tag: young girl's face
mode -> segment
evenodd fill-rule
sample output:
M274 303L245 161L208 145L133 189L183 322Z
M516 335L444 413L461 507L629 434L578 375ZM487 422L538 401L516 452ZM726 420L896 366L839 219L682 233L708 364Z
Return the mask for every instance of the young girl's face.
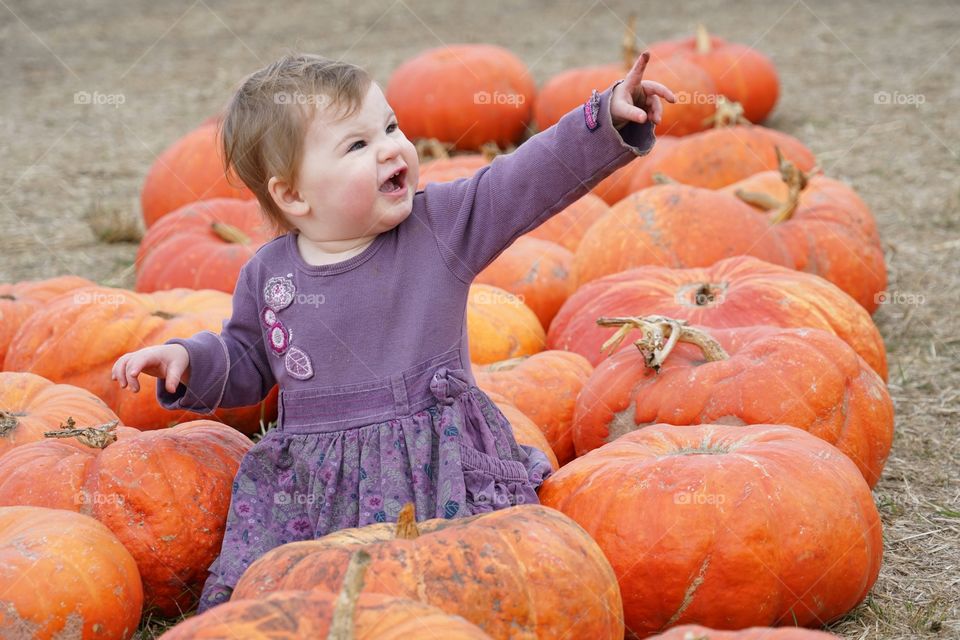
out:
M410 214L419 176L419 163L415 147L399 129L397 120L382 91L376 83L372 81L361 106L348 117L342 119L336 108L319 109L308 130L297 187L301 198L309 204L310 227L318 240L337 240L370 237L394 228Z

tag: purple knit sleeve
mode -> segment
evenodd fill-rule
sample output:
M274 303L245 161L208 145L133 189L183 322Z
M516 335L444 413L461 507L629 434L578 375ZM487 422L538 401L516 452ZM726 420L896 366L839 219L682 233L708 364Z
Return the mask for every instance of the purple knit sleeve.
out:
M585 104L564 115L558 123L530 138L512 153L499 156L469 179L427 185L424 195L428 219L447 267L463 282L468 283L518 237L534 229L581 197L604 178L636 157L649 153L655 142L653 123L629 123L618 130L613 126L610 111L610 99L614 88L621 80L587 100Z
M175 338L168 340L164 344L180 344L189 351L189 384L180 383L175 393L166 392L164 378L157 379L157 400L163 408L171 410L188 410L200 413L211 413L221 407L228 408L254 405L262 401L276 383L268 361L257 309L258 292L246 265L240 272L233 296L233 309L231 317L223 323L221 333L202 331L189 338Z

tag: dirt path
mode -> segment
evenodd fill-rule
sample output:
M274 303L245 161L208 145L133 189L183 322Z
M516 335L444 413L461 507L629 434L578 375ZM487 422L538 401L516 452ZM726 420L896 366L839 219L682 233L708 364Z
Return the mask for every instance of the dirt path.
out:
M114 286L132 286L135 244L99 244L85 218L93 210L138 216L138 192L149 164L166 145L215 111L238 79L290 47L343 57L367 67L381 83L401 60L427 46L466 41L488 41L509 47L529 64L539 83L568 66L615 61L623 21L631 10L639 13L639 36L644 42L679 35L703 21L716 33L760 48L772 56L782 75L782 98L769 124L799 137L813 149L828 174L851 182L873 208L888 249L891 299L875 316L889 348L891 390L898 413L895 447L876 495L885 523L886 557L880 579L869 601L833 629L848 638L960 637L960 544L958 358L960 324L952 317L960 255L960 120L951 114L960 97L960 8L953 2L700 2L696 3L578 2L349 2L338 0L294 5L213 1L61 3L36 0L1 0L0 47L2 54L0 112L3 151L0 161L0 282L75 273ZM76 104L75 92L87 92L95 104ZM877 92L889 92L890 105L876 98Z

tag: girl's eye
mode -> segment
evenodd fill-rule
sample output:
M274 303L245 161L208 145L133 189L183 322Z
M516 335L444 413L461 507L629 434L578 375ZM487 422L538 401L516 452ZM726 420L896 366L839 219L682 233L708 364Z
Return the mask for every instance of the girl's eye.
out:
M348 149L348 152L361 148L365 143L364 141L360 140L351 145Z
M392 123L387 126L387 133L391 133L397 130L398 128L398 124L396 123Z

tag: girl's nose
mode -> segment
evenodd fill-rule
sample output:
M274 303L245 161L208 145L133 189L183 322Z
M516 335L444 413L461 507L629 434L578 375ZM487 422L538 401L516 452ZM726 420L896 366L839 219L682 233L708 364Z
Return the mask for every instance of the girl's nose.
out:
M402 148L400 142L395 139L391 138L384 141L380 147L379 154L381 161L389 160L399 155L400 155Z

